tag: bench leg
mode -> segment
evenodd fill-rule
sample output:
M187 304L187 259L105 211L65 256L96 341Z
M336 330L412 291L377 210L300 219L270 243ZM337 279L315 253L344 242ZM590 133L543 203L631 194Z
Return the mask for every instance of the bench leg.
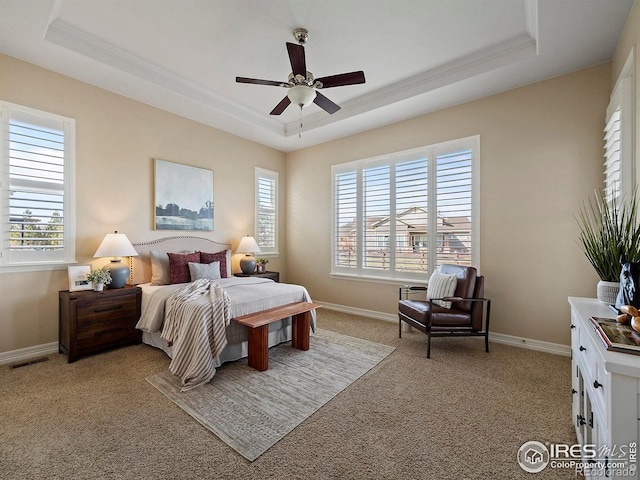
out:
M310 349L310 334L311 312L307 311L293 316L292 327L292 347L301 350L306 351Z
M256 328L249 328L248 337L248 365L260 371L264 371L268 370L268 325L264 325Z

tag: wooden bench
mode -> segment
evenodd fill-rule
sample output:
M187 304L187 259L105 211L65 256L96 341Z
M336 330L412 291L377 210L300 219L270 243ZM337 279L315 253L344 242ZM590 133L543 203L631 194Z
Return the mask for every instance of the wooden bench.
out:
M307 351L310 347L310 334L311 312L321 305L305 302L297 302L250 314L234 318L233 320L249 328L248 341L248 365L260 371L268 370L268 325L279 320L292 317L292 347L301 350Z

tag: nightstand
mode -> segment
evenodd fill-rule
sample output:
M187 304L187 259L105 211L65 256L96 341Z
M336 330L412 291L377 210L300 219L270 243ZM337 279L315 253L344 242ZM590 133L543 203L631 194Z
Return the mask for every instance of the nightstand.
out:
M277 272L265 271L267 272L250 274L240 273L235 273L234 276L237 277L254 277L267 278L279 283L279 272Z
M59 291L59 353L68 353L68 363L76 361L79 357L95 353L104 350L125 345L141 343L142 332L134 328L141 315L141 295L142 291L139 287L128 285L118 289L106 289L102 292L86 291L78 291L74 292L64 291Z

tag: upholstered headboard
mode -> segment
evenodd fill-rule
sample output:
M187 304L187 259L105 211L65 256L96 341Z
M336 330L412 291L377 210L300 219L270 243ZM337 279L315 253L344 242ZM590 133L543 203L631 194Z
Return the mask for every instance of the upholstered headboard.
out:
M136 257L130 257L130 283L135 284L148 283L151 278L151 268L150 251L157 251L169 253L173 252L196 251L201 251L213 253L229 250L232 245L216 242L202 237L188 236L173 236L150 241L149 242L135 243L133 245L139 255Z

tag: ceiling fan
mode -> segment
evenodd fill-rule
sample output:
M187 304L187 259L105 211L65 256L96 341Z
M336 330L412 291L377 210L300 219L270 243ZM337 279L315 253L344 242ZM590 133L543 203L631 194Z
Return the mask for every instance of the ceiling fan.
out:
M294 38L299 42L296 44L287 42L286 45L292 69L287 82L283 82L242 77L236 77L236 82L243 83L283 87L289 89L288 93L276 107L271 111L269 115L279 115L292 103L302 108L309 105L313 102L330 114L337 112L341 107L320 93L319 89L365 83L364 71L357 71L318 78L314 78L313 74L306 70L306 65L304 45L308 39L308 30L301 28L294 30Z

